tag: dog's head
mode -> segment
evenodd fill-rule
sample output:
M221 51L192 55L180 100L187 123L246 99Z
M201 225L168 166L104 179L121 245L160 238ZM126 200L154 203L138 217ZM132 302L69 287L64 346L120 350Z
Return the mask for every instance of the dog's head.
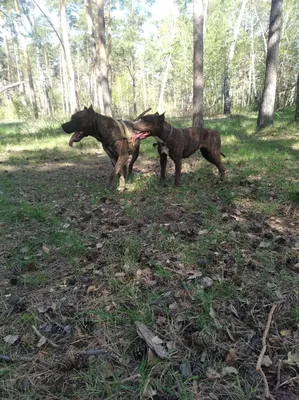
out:
M83 137L89 136L92 132L93 125L94 121L95 112L93 109L92 105L88 108L84 107L84 109L73 114L70 121L65 123L61 125L64 132L69 133L73 133L69 141L69 145L72 146L73 142L77 142L81 141Z
M149 136L158 136L163 130L163 126L165 119L165 117L164 113L160 115L159 114L158 112L154 114L149 114L144 116L137 121L133 123L133 125L135 132L132 138L133 141L136 141L137 139L142 140L148 137Z

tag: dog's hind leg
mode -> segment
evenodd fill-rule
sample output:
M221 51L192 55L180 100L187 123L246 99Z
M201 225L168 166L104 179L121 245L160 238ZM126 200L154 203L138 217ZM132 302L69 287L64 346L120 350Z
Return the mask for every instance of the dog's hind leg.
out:
M129 154L127 153L120 155L116 163L114 170L114 176L115 176L119 175L120 183L120 190L123 190L125 185L125 178L124 174L125 172L124 165L125 167L127 163L129 158Z
M129 178L132 173L133 166L135 162L139 156L139 154L140 148L139 143L134 151L133 151L131 160L129 164L128 177Z
M175 186L179 186L180 184L181 173L182 163L182 158L178 158L175 162Z
M221 155L219 151L211 153L208 149L204 148L200 148L200 150L204 158L211 163L215 165L218 169L221 178L222 180L225 176L225 169L223 164L221 161Z

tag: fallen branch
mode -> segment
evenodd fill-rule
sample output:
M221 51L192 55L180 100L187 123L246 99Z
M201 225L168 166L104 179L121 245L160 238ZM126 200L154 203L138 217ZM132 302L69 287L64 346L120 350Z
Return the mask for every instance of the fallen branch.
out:
M261 351L256 365L256 369L262 376L264 382L265 388L265 398L269 398L271 397L268 384L267 379L263 370L261 366L262 362L267 346L266 341L270 326L273 315L274 312L277 306L276 304L273 304L269 314L268 319L263 335L262 340L262 344L263 346Z
M297 377L293 377L285 381L278 386L281 387L295 380L299 380L299 376L295 376Z
M142 377L141 376L140 374L135 374L137 375L133 375L124 379L121 381L122 383L125 382L130 382L138 380Z
M40 333L34 325L32 325L32 327L34 331L37 335L38 337L43 338L53 347L55 348L59 348L59 345L56 344L46 337Z
M121 357L118 355L112 350L108 348L102 348L100 349L93 349L82 351L80 351L76 354L80 355L87 356L87 357L95 355L102 356L105 358L108 358L116 362L121 365L125 365Z
M0 353L0 361L8 362L11 363L19 361L30 362L31 362L35 359L34 358L22 356L19 356L12 358L10 356L2 355Z
M156 334L155 336L143 323L136 321L135 323L137 330L138 335L143 339L144 339L147 344L160 358L164 359L169 358L169 356L167 352L161 344L155 343Z
M0 92L3 92L7 90L11 89L24 83L24 81L19 81L21 82L17 82L4 87L0 88Z
M279 388L280 384L281 376L281 371L282 361L280 358L278 362L277 375L277 381L275 389L277 390Z

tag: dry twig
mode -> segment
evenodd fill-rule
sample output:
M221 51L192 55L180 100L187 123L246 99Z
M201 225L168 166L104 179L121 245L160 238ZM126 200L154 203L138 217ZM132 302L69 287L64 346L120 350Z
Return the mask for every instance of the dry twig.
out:
M280 385L281 373L282 360L280 358L278 362L277 375L277 381L275 389L277 390L278 389Z
M273 314L277 306L276 304L273 304L269 314L267 323L264 332L262 339L262 344L263 346L261 351L256 365L256 369L262 376L264 382L265 388L265 398L270 398L271 396L270 394L268 382L264 372L262 369L261 365L266 349L267 346L266 341L271 322Z
M37 336L41 338L45 338L46 340L52 347L57 348L60 346L56 344L46 337L40 333L34 325L32 325L32 327Z

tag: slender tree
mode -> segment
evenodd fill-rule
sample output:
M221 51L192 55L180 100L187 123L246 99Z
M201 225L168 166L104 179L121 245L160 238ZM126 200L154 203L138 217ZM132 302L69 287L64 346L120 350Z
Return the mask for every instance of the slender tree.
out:
M297 86L296 90L297 88L296 97L296 104L295 117L295 121L299 123L299 72L297 75Z
M172 51L173 53L172 47L175 37L176 29L177 21L176 23L176 18L174 18L172 27L171 28L172 33L171 36L171 42L169 54L167 56L165 66L160 93L159 97L158 106L158 111L162 113L162 107L164 96L165 91L168 78L168 75L169 69L171 65Z
M204 21L203 8L203 4L202 0L193 0L193 44L194 48L193 53L193 126L199 127L203 126L203 29Z
M74 69L69 39L67 21L66 17L66 13L65 0L60 0L60 14L62 34L64 48L65 52L64 52L67 69L69 84L69 97L71 110L71 114L75 112L75 110L79 108L78 100L76 90L76 86L75 71Z
M95 106L100 108L101 113L104 113L104 106L102 92L100 84L99 84L101 80L100 76L100 72L98 60L96 41L95 29L93 23L93 17L91 4L91 0L85 0L85 2L87 21L88 31L90 39L92 51L91 61L92 65L93 73L92 85L93 103Z
M111 18L111 0L106 0L107 20L107 58L108 78L110 94L110 99L112 95L112 93L111 95L112 81L112 70L111 63L112 43L112 37Z
M27 45L25 37L25 36L22 31L20 35L20 40L22 43L24 53L24 57L26 68L29 86L29 95L30 101L35 119L39 118L38 117L38 110L36 96L35 87L34 87L31 63L28 53ZM19 29L24 30L19 4L19 0L15 0L15 7L18 19L19 25Z
M277 65L278 61L279 47L282 25L282 16L283 0L272 0L271 6L269 26L269 31L267 47L266 70L263 94L257 122L257 126L260 128L273 124L273 119L275 100L277 77Z
M100 86L103 94L104 110L105 115L112 116L111 100L109 84L108 73L108 67L106 50L105 45L106 45L105 36L105 30L104 7L104 0L97 0L98 22L98 42L99 60L101 76Z
M242 0L241 8L238 17L234 30L233 38L229 49L228 58L225 67L224 82L223 86L224 102L224 114L231 114L231 98L230 94L231 82L231 67L233 58L235 53L236 43L239 35L241 23L243 18L244 13L247 0Z

